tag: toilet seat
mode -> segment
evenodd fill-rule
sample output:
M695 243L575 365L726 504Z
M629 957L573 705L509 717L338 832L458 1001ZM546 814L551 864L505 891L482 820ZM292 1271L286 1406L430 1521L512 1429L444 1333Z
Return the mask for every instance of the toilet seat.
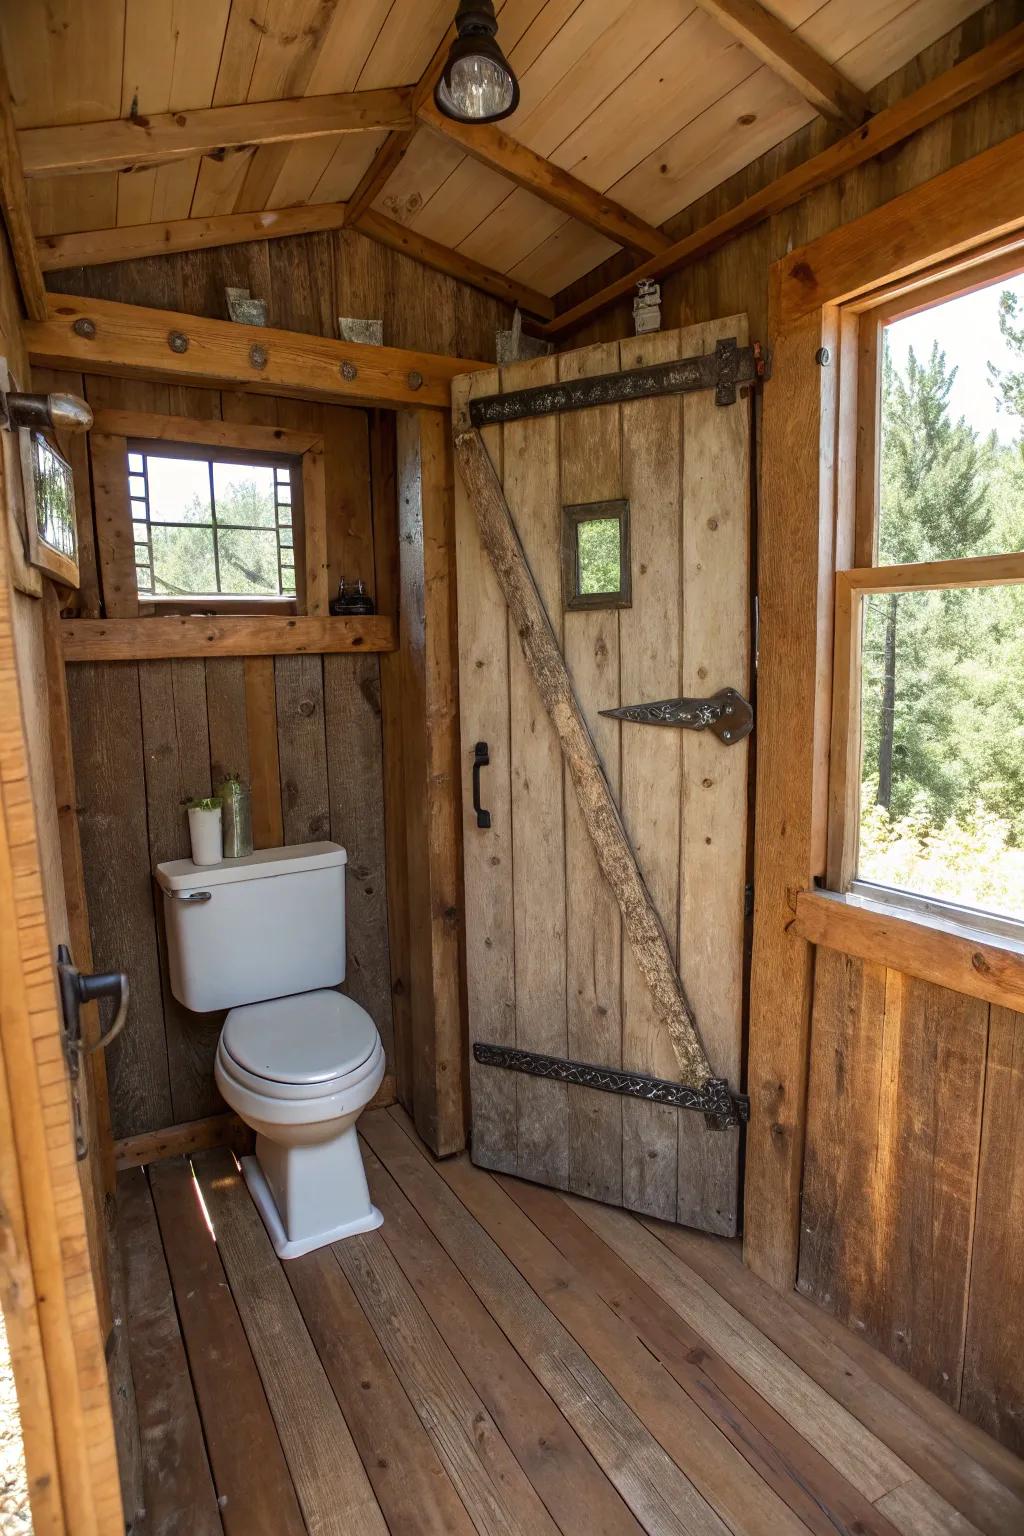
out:
M255 1092L274 1098L309 1099L332 1093L361 1079L380 1041L372 1017L353 1000L333 990L320 990L233 1008L227 1015L221 1036L221 1052L233 1076Z

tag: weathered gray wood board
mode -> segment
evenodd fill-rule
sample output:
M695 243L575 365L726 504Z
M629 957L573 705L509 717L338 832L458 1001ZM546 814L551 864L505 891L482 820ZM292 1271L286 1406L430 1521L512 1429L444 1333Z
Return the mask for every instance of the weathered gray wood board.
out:
M746 825L747 748L684 732L603 721L599 709L749 683L749 405L716 409L711 398L677 396L488 428L484 441L570 679L684 987L701 1000L695 1012L714 1072L737 1086L740 1063ZM622 927L619 912L593 851L549 714L525 658L477 526L473 496L456 482L466 906L476 918L467 935L470 1038L680 1079L678 1055ZM722 1232L737 1230L738 1133L710 1131L700 1116L473 1065L474 1159L487 1166ZM558 556L564 503L629 499L633 595L631 608L563 612ZM733 316L721 322L502 369L501 390L690 355L729 335L746 341L746 320ZM479 830L470 806L469 779L475 742L489 744L491 764L482 777L491 829ZM457 385L457 399L496 390L493 373Z

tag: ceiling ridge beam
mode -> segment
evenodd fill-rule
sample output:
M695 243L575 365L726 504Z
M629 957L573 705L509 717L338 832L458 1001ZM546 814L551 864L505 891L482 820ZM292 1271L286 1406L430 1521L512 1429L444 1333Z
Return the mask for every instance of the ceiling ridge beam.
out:
M448 119L429 98L418 106L418 119L458 144L467 154L564 213L598 231L618 244L647 255L663 252L671 243L668 236L611 198L591 187L508 134L497 124L467 124Z
M196 155L214 154L227 149L353 133L405 130L413 127L412 88L408 86L330 94L115 119L110 121L23 129L17 135L26 177L62 176L157 165Z
M867 96L797 33L788 27L756 0L697 0L697 5L779 76L787 81L823 116L848 128L858 127L870 113Z
M551 340L566 335L633 293L639 279L660 279L706 256L757 225L799 202L806 195L880 154L1024 69L1024 27L1023 23L904 98L874 115L864 125L772 182L715 219L669 246L663 253L643 263L570 308L559 312L551 323L529 327L535 333Z

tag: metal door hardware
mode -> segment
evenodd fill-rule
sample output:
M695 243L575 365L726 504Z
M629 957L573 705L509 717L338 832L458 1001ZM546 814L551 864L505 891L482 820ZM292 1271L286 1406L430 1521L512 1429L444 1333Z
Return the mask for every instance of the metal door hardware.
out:
M479 742L475 745L472 775L473 808L476 815L477 827L481 829L490 829L492 823L490 812L481 806L481 791L480 780L481 770L490 764L488 744L484 742Z
M716 405L723 406L734 404L739 386L753 384L770 376L770 356L758 342L740 349L735 338L718 340L714 352L684 359L602 375L591 376L474 399L470 403L470 421L477 428L534 417L697 390L714 389Z
M116 972L82 975L74 965L68 946L61 944L57 953L57 973L62 1015L62 1043L72 1091L76 1153L79 1161L86 1156L88 1149L83 1127L79 1090L82 1058L108 1046L121 1032L126 1024L130 992L128 978L125 973ZM80 1012L82 1004L107 997L117 997L114 1017L110 1025L91 1046L84 1043L81 1027Z
M749 1096L732 1093L725 1079L711 1078L701 1089L639 1073L629 1072L494 1044L475 1042L473 1047L474 1059L478 1064L497 1067L646 1101L704 1113L715 1128L724 1129L749 1120Z
M697 730L708 729L726 745L732 745L749 735L753 729L753 712L751 704L733 688L724 688L708 698L680 698L599 711L601 715L631 723L668 726Z

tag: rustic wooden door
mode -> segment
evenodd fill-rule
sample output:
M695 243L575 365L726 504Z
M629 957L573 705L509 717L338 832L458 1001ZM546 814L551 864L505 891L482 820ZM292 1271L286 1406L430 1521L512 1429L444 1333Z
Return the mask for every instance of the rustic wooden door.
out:
M485 426L481 431L643 875L656 904L713 1070L737 1090L741 1071L747 821L748 741L727 744L709 732L607 719L604 710L680 697L706 697L727 686L750 698L750 405L742 389L734 405L719 406L708 389ZM674 1052L624 934L618 906L598 867L553 727L546 715L479 534L474 505L455 474L467 959L470 1045L489 1043L676 1081ZM681 1223L732 1235L738 1223L738 1129L710 1129L703 1114L471 1061L472 1156L479 1164ZM711 353L720 337L747 343L746 317L591 347L457 380L453 401ZM630 606L566 609L562 573L564 506L628 502ZM485 743L489 764L476 772L490 826L480 827L473 807L472 780L477 743Z

